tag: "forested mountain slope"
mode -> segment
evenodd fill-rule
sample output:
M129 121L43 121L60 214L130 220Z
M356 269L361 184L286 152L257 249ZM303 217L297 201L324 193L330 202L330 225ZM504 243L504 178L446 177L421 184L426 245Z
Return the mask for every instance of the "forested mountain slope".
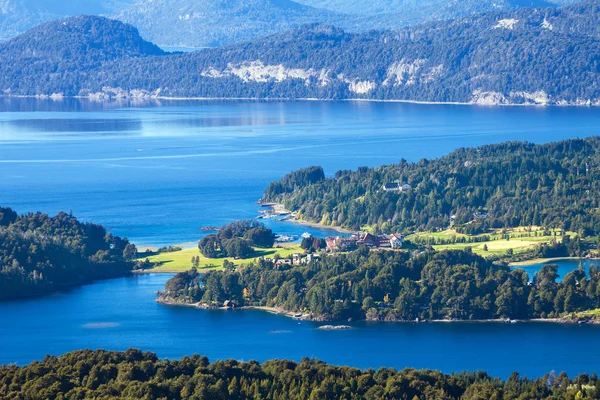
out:
M256 39L309 23L326 23L339 25L353 18L327 10L321 10L288 0L147 0L138 2L115 17L120 20L133 25L139 29L144 38L163 45L201 47L214 47Z
M490 104L600 104L600 39L599 34L600 0L591 1L560 9L522 9L512 13L496 13L393 31L375 31L363 34L351 34L330 26L310 25L253 42L184 54L163 55L156 49L125 57L112 54L112 46L121 41L118 35L94 48L94 53L103 54L103 61L90 60L85 51L65 53L56 48L56 54L34 53L20 49L19 42L26 38L42 47L52 47L62 24L72 26L74 20L86 20L94 26L111 25L110 30L130 32L138 43L144 42L130 26L94 17L79 17L44 27L50 39L28 33L0 46L0 90L11 95L50 95L54 93L72 96L135 96L261 98L310 98L333 99L354 98ZM95 32L82 29L78 37L71 35L67 37L85 42ZM50 56L61 59L60 69L56 63L48 65Z
M72 286L88 283L95 279L123 276L130 272L137 252L135 246L124 239L108 234L104 228L98 225L80 222L74 217L65 213L60 213L53 217L39 213L19 215L9 208L0 208L0 300L41 295Z
M454 18L494 10L512 10L522 7L543 7L570 4L578 1L576 0L557 1L553 0L467 0L458 1L454 0L372 0L367 2L359 0L298 0L298 2L319 8L327 9L347 14L382 15L393 13L401 17L421 22Z
M0 0L0 40L9 39L34 27L45 22L61 18L82 14L111 14L116 13L134 3L135 0L47 0Z
M375 29L396 29L429 21L446 20L491 11L511 11L523 7L556 7L554 3L543 0L487 0L483 1L467 0L458 2L445 0L365 2L347 1L339 2L327 0L323 1L305 0L301 1L281 0L199 0L141 0L114 17L137 27L145 38L163 45L173 45L197 47L214 47L256 39L311 23L330 24L352 32L364 32Z
M591 376L585 375L569 379L566 374L552 374L533 380L519 377L517 373L505 382L481 372L446 375L438 371L406 369L401 371L383 368L377 371L334 366L306 358L299 363L285 360L273 360L262 363L230 360L211 362L204 356L195 355L177 360L160 359L153 353L130 349L124 352L117 352L82 350L55 357L48 356L43 361L20 367L13 365L0 367L0 397L8 399L92 398L97 399L168 399L177 400L200 399L298 399L428 399L432 400L463 399L551 399L596 398L600 392L600 382L595 374Z
M467 233L479 233L491 228L538 225L578 232L583 236L600 234L600 137L590 137L540 145L518 142L504 143L473 148L463 148L438 159L424 159L414 164L402 160L397 164L373 168L360 168L356 171L340 171L330 178L325 178L322 169L315 167L294 172L267 187L263 200L283 203L289 210L298 211L302 219L355 229L368 225L377 230L389 232L399 230L431 230L444 229L451 225ZM392 182L408 183L412 189L400 193L383 190L383 186Z

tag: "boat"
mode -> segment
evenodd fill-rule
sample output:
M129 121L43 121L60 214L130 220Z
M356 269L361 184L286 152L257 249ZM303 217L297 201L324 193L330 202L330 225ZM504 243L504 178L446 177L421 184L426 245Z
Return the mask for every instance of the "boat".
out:
M300 236L304 239L307 239L313 236L310 233L306 232L305 232Z

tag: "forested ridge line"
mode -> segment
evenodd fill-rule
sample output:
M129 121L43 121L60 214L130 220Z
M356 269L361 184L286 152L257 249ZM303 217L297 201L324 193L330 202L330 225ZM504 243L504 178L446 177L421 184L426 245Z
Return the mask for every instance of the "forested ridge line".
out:
M166 53L142 38L133 26L94 16L80 16L46 23L0 45L0 93L9 96L79 96L97 99L155 97L178 98L327 99L356 99L495 104L600 105L600 96L598 59L600 59L599 0L589 0L563 8L524 8L511 12L493 12L397 30L353 33L329 25L308 25L249 42L181 54Z
M250 399L284 400L293 399L382 399L435 400L458 399L470 400L491 399L591 399L600 397L600 382L596 375L583 374L571 379L564 373L551 373L536 379L522 378L515 372L506 381L492 377L484 372L469 372L445 374L438 371L407 369L399 371L387 368L363 370L327 364L314 359L305 358L298 362L283 360L271 360L263 363L228 360L209 362L207 357L195 355L177 360L159 359L155 354L134 349L130 349L124 352L94 351L89 350L75 351L58 357L48 356L41 361L21 367L14 365L0 367L0 398L8 400L27 399L35 400L58 399L143 399L151 400Z
M524 226L541 226L575 232L584 237L600 235L600 137L594 136L583 139L574 139L540 145L526 142L509 142L472 148L461 148L443 157L410 162L403 159L396 164L373 168L361 167L354 171L337 171L333 177L326 177L322 167L311 167L292 172L276 182L271 183L265 191L262 201L283 203L287 209L297 212L301 219L331 226L337 226L358 230L365 227L384 232L436 231L454 227L461 233L478 234L494 229ZM395 182L410 185L410 189L401 192L384 190L384 185Z

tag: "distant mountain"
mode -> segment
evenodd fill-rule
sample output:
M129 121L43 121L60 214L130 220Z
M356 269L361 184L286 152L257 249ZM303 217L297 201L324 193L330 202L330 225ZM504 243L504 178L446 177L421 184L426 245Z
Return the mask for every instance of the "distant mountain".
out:
M418 21L430 21L447 19L470 15L474 13L479 13L493 11L508 11L524 7L544 7L571 4L579 0L371 0L367 1L361 0L296 0L300 3L314 7L331 10L339 13L363 15L391 14L400 15L414 24Z
M553 6L575 2L579 0L377 0L364 1L360 0L84 0L0 0L0 41L9 39L37 25L48 21L82 14L108 16L137 26L144 38L164 46L175 47L216 47L256 39L311 23L330 24L352 32L365 32L371 30L396 29L426 22L452 19L490 11L510 11L522 7L534 7Z
M320 10L288 0L142 0L116 16L118 19L136 26L144 37L161 45L201 47L212 47L250 40L283 31L309 23L327 23L335 25L343 24L349 17L330 11Z
M89 79L89 74L94 74L107 62L125 58L129 59L164 54L162 50L153 44L142 40L136 28L120 22L101 17L79 16L67 19L49 22L41 25L7 42L0 44L0 69L5 74L4 81L12 80L19 92L37 94L49 91L54 93L69 92L75 87Z
M600 0L591 1L559 9L521 9L514 12L498 12L445 22L432 23L396 31L373 31L358 35L325 25L309 25L252 42L183 54L166 54L141 39L133 27L117 22L95 17L79 17L46 25L0 46L0 90L9 95L53 95L103 97L160 97L369 99L488 104L600 104ZM109 39L98 41L101 30L109 35ZM64 26L73 27L68 36L63 33ZM47 53L29 49L51 49ZM127 39L122 46L121 32Z
M113 14L118 12L134 3L135 0L0 0L0 40L4 39L8 39L31 28L48 21L80 14Z
M180 0L142 0L114 17L139 28L142 36L161 45L200 47L215 47L255 39L310 23L330 24L352 32L364 32L375 29L396 29L425 22L445 20L491 11L512 11L522 7L555 7L558 1L574 2L578 0L372 0Z

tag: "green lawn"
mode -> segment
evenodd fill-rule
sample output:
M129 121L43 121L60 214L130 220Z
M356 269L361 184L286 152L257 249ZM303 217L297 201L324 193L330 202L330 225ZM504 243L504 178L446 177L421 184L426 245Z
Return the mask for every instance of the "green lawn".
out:
M181 272L189 270L192 268L191 258L196 256L200 256L200 270L205 271L221 269L223 264L224 260L228 260L236 265L246 264L261 256L272 257L276 252L284 259L292 254L305 252L301 249L299 244L283 244L278 247L272 248L256 248L256 257L242 260L235 260L232 258L222 258L210 259L205 257L199 252L198 248L190 248L175 252L163 253L147 257L141 257L142 261L148 258L149 261L158 265L149 271L156 272Z
M483 256L488 255L493 255L504 254L508 249L512 249L515 254L523 252L541 243L550 243L556 236L540 236L518 237L528 233L526 228L521 227L508 230L507 232L510 237L510 240L503 239L503 233L499 230L482 235L477 235L472 237L489 236L491 240L489 241L473 243L462 243L443 245L436 245L432 246L437 250L454 249L463 249L470 246L474 252ZM407 239L412 240L429 238L438 239L451 239L454 237L468 237L468 235L460 234L451 228L447 230L438 232L430 232L418 233L408 236ZM574 236L574 232L567 232L567 235ZM538 228L534 227L532 231L542 231ZM483 250L484 245L487 245L488 251ZM561 240L560 236L556 235L557 240Z
M594 310L590 310L576 313L576 316L580 318L586 318L599 319L600 317L600 309L592 309Z

